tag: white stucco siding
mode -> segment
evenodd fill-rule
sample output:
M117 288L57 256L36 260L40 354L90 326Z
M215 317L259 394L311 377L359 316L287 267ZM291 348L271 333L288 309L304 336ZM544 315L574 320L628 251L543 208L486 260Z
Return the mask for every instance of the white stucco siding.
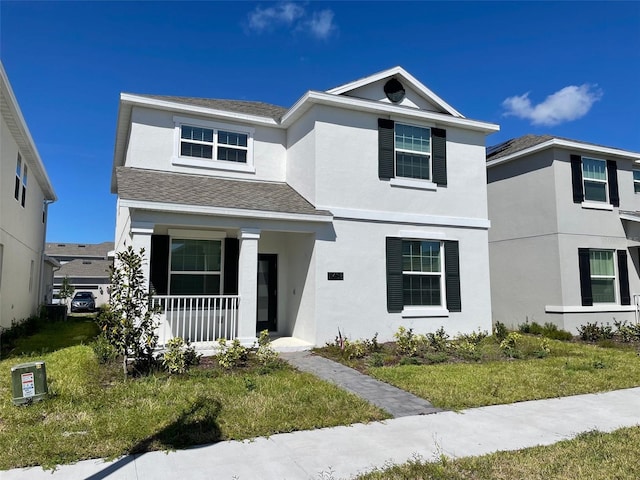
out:
M316 199L316 133L314 129L315 125L315 113L307 112L287 130L287 148L286 177L287 183L310 202L315 205Z
M470 332L478 329L491 330L491 316L487 235L487 230L438 228L422 226L336 220L334 224L336 233L336 241L318 241L316 245L317 285L316 315L317 331L315 343L321 345L334 339L339 330L351 339L371 338L377 331L379 341L392 340L394 334L400 326L411 328L417 333L433 332L442 325L451 336L461 332ZM428 238L455 240L459 242L460 260L462 312L451 312L447 316L408 318L399 313L388 313L386 299L386 237L401 237L408 231L418 232ZM343 272L344 280L328 280L327 272Z
M18 151L17 143L11 134L3 118L1 122L0 161L0 227L0 242L3 246L3 254L0 290L0 326L10 327L13 320L20 321L36 313L38 305L45 300L39 298L40 283L45 230L46 225L43 221L43 210L44 194L35 176L35 169L26 156L22 154L22 172L26 164L28 168L25 206L21 207L22 184L18 201L14 197L14 192ZM33 270L30 268L33 261Z
M378 179L378 116L366 113L350 111L317 105L313 110L316 117L316 205L331 210L332 207L387 212L487 219L486 178L483 134L452 128L447 128L447 186L434 186L429 190L392 186L390 181Z
M390 79L386 78L385 79L357 88L346 93L343 95L352 97L392 104L392 103L386 96L384 92L384 85ZM403 100L395 105L411 107L429 111L441 111L438 107L426 100L422 95L411 88L405 82L404 86L405 90L405 96Z
M286 133L279 129L231 122L227 119L221 120L196 116L190 117L178 116L184 118L192 118L195 125L200 121L219 123L233 127L253 129L253 162L256 173L223 169L226 163L233 167L233 162L218 163L218 168L194 167L173 164L173 160L178 148L175 132L174 113L140 107L134 107L132 111L130 135L126 156L126 166L157 170L235 178L275 181L284 181L286 152L285 143Z

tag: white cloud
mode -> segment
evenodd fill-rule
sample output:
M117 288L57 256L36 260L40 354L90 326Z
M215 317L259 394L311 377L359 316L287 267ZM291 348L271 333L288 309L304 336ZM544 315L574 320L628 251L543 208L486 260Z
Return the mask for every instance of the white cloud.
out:
M282 2L272 7L264 8L258 6L248 14L248 29L253 32L260 33L267 31L272 31L278 28L286 28L292 31L303 31L316 38L321 39L326 39L337 29L333 21L334 17L334 11L327 9L308 13L302 5L294 2Z
M583 117L588 113L594 103L602 98L603 92L595 85L584 84L580 86L569 85L550 95L541 103L534 106L529 98L529 92L519 96L508 97L501 103L505 110L504 115L517 117L530 120L533 125L553 126Z

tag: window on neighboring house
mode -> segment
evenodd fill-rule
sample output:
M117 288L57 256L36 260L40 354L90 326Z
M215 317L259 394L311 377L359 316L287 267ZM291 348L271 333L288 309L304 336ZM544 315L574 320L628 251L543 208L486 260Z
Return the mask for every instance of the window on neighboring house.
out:
M402 246L403 302L405 306L442 306L442 299L443 285L441 243L433 241L413 240L402 240Z
M28 171L27 166L25 163L24 168L22 180L22 189L21 206L25 208L26 199L27 179L27 173Z
M582 161L582 165L584 188L584 199L588 201L607 202L607 178L606 163L605 161L591 158L583 157Z
M171 238L169 295L218 295L221 291L221 240L186 239Z
M201 126L187 118L173 117L179 132L179 146L177 155L179 160L201 167L225 168L245 170L252 167L251 149L253 129L211 122L203 122ZM223 162L218 164L214 162Z
M19 201L20 199L20 191L22 172L22 159L20 154L18 153L17 159L16 174L15 182L14 195L15 199Z
M386 240L387 290L387 308L389 312L401 312L407 307L425 307L429 308L438 307L445 308L450 312L461 312L459 257L459 246L457 241L441 241L424 239L408 239L389 237Z
M578 155L570 155L571 161L572 180L573 188L573 199L575 203L589 202L598 203L608 203L614 206L619 206L619 197L617 175L617 166L616 161L591 158ZM590 205L583 205L587 207Z
M396 178L431 182L441 186L447 185L446 130L430 127L405 124L385 119L378 119L379 149L379 178L384 180Z
M634 193L640 193L640 169L633 169Z
M579 255L580 285L581 291L582 305L587 306L599 303L615 303L619 300L621 305L630 305L630 294L628 277L627 254L626 250L612 250L579 248ZM617 256L617 270L615 258Z
M395 123L395 139L396 177L402 177L431 180L431 132L429 128L413 126Z

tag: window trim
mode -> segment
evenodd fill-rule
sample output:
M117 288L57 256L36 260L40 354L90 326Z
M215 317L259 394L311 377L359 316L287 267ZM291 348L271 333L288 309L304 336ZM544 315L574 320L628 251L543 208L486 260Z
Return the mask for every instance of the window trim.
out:
M402 238L403 248L405 242L430 242L439 245L439 253L438 251L440 271L439 272L407 271L403 269L402 272L403 284L405 276L434 277L439 275L440 301L440 305L407 305L403 303L403 310L411 311L412 310L424 310L428 311L433 310L446 310L445 259L444 245L442 241L437 239L411 238ZM404 285L403 287L403 297L404 295Z
M251 173L255 173L254 156L254 144L255 128L219 122L210 121L178 116L174 116L174 149L172 159L172 165L201 168L224 170ZM181 126L190 126L200 128L213 129L212 155L214 158L210 159L206 159L181 155ZM218 131L222 131L247 135L247 147L237 147L247 151L247 159L246 163L236 162L217 159L217 150L218 146L224 146L227 144L218 144ZM204 144L209 145L209 142L194 141L191 143Z
M609 188L609 175L607 161L603 159L593 157L581 156L581 164L582 184L584 195L583 203L607 204L611 203ZM590 160L602 162L604 165L605 180L598 179L586 178L584 170L584 160ZM605 200L595 200L587 198L587 193L586 182L598 183L604 185L605 196Z

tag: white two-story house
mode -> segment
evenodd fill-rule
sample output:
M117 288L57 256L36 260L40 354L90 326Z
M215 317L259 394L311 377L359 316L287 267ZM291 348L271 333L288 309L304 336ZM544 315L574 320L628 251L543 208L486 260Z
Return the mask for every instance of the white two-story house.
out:
M487 155L489 204L492 305L494 319L513 327L526 321L542 323L549 322L574 333L579 326L590 322L637 321L636 294L640 294L640 184L639 153L546 135L526 135L490 148Z
M20 322L37 313L40 305L51 302L53 285L53 268L60 264L44 255L48 205L56 199L56 195L22 113L2 63L0 63L0 100L1 112L0 135L0 327L9 328L15 322Z
M350 338L370 338L377 332L381 340L389 340L400 325L425 333L443 326L451 334L491 328L485 152L485 136L498 130L497 125L466 118L399 66L327 91L308 91L290 109L257 102L128 94L121 94L117 126L112 189L117 195L116 252L128 245L145 249L147 275L156 300L162 306L160 341L174 335L205 343L224 336L251 343L262 328L309 345L324 345L340 332Z

